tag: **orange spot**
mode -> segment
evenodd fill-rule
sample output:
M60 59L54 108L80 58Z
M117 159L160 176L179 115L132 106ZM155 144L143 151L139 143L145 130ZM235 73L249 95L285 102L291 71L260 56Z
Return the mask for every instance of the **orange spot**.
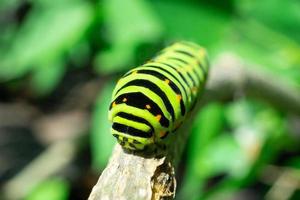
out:
M170 82L170 80L166 79L165 78L165 83L169 84Z
M176 95L177 100L180 101L181 101L182 97L181 95Z
M160 137L164 137L165 136L167 132L165 131L161 131L160 133Z
M115 107L117 104L114 102L113 101L112 107Z
M156 120L159 122L162 116L159 114L160 115L156 115Z
M151 110L151 107L148 103L145 107L149 110L150 108Z
M123 98L122 102L127 102L127 98Z

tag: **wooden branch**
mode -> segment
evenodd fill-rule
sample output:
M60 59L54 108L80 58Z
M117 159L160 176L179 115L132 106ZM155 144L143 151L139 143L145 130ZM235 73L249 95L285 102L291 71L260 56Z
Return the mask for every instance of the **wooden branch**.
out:
M147 200L170 199L174 199L176 187L175 171L188 137L190 128L194 113L186 120L182 127L175 133L171 135L171 145L167 147L166 153L159 157L150 157L132 154L126 152L117 144L113 152L111 159L93 189L88 200L107 200L111 199L134 200L139 200L143 199ZM245 66L239 59L232 55L223 55L212 68L204 96L198 104L196 111L205 103L238 95L242 92L249 94L255 94L257 91L261 97L274 105L283 109L289 112L300 113L300 93L290 86L266 73L260 72Z
M298 88L285 81L287 80L281 77L275 76L267 71L260 70L256 67L248 65L243 62L237 57L231 54L225 54L220 57L212 68L209 81L207 87L206 96L208 96L207 100L220 100L220 99L236 97L242 95L247 95L262 99L271 104L278 109L284 112L300 115L300 88Z

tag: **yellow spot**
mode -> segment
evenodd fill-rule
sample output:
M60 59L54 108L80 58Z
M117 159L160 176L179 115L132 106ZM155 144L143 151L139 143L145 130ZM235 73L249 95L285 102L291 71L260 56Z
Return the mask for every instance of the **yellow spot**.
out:
M165 78L165 83L169 84L170 82L170 80L166 79Z
M181 95L176 95L177 100L180 101L181 101L182 97Z
M155 117L158 122L159 122L162 116L159 114L160 115L156 115L156 117Z
M133 71L132 74L134 75L138 73L137 69L136 71Z
M151 107L148 103L145 107L149 110L150 108L151 110Z
M112 107L115 107L117 104L114 102L113 101Z
M165 136L167 132L165 131L161 131L160 133L160 137L164 137Z
M122 102L127 102L127 98L123 98Z

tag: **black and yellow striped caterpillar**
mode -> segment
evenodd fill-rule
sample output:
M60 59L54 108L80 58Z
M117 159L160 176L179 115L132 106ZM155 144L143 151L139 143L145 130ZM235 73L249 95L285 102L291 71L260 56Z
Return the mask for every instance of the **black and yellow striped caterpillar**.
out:
M112 133L124 148L132 150L142 150L147 146L155 144L160 144L168 134L174 132L181 124L187 115L193 108L205 84L209 66L207 56L205 49L193 43L187 42L178 42L164 49L156 56L151 60L145 64L131 70L122 77L118 82L112 94L112 100L109 110L109 119L112 123Z

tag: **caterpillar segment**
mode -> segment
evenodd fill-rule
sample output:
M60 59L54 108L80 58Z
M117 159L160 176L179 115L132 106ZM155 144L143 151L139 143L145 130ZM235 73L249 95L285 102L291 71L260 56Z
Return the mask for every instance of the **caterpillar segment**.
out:
M109 109L109 119L112 123L111 133L125 149L137 151L144 150L146 147L163 143L167 135L176 131L193 108L204 87L207 77L209 65L206 51L204 48L193 43L184 41L175 43L159 52L155 57L143 65L135 68L126 73L117 83L112 95L112 100Z

